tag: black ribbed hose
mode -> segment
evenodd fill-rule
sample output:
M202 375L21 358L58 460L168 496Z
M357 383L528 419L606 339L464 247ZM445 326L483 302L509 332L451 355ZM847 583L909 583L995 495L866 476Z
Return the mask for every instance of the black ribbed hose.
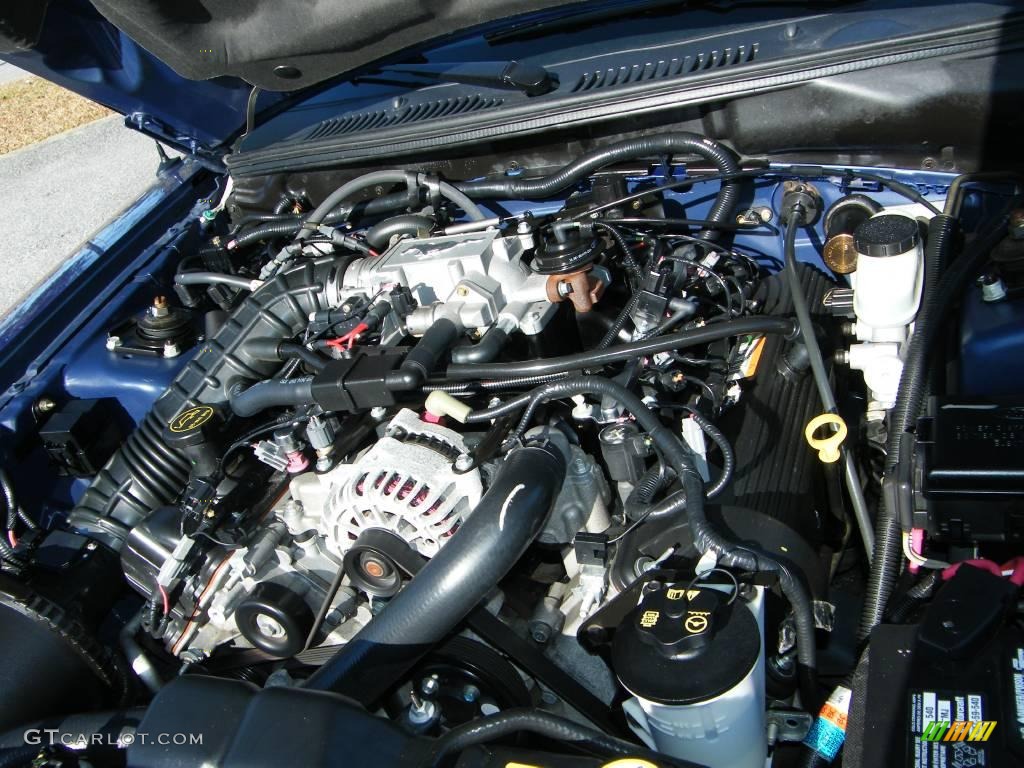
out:
M246 342L252 339L290 339L307 327L309 314L327 309L323 288L337 260L329 258L309 262L281 273L250 295L227 319L215 337L209 338L156 402L138 428L100 471L68 517L69 526L102 539L117 549L130 529L156 508L175 500L187 482L190 466L185 456L163 443L163 431L168 422L184 410L199 405L225 403L236 389L273 376L282 363L262 360L246 349Z
M629 300L623 307L596 346L597 350L605 349L612 345L616 340L623 329L630 320L632 315L639 303L641 297L639 293L634 293Z
M543 527L564 480L566 462L559 452L549 447L529 446L509 453L480 502L445 545L378 614L304 684L307 688L337 692L369 705L397 683L418 660L449 634L486 596L513 567Z
M472 199L544 199L558 194L605 166L642 157L661 157L667 155L695 155L710 161L723 173L731 174L739 170L737 159L733 152L717 142L698 134L679 132L625 140L591 151L547 177L527 179L516 178L491 181L462 182L455 185ZM722 184L707 218L718 223L730 222L740 191L740 181L731 180ZM701 237L716 240L718 233L712 229L701 232Z

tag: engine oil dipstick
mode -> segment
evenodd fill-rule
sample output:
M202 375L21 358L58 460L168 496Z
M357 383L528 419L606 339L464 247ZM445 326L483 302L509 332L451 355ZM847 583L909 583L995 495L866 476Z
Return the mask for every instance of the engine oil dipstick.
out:
M815 417L807 424L804 434L809 445L818 452L819 460L825 463L834 463L840 458L840 446L847 436L848 430L844 420L835 413L824 413ZM833 432L826 437L816 437L815 434L819 429L829 425L835 428Z

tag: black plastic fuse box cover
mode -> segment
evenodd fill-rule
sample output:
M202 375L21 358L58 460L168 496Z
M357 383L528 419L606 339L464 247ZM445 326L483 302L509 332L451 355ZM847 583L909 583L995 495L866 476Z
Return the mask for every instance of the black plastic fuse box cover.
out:
M972 398L937 398L932 401L927 415L919 420L917 428L917 475L915 484L925 503L919 505L915 526L926 528L934 535L950 541L969 543L983 541L1024 541L1024 401Z

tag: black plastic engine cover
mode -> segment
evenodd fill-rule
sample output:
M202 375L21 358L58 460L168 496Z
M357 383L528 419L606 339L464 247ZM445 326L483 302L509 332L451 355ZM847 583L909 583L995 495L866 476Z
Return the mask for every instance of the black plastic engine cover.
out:
M823 496L820 486L821 469L816 454L806 443L803 434L806 424L823 410L810 370L793 364L790 342L779 336L770 336L765 339L754 377L744 387L740 403L723 423L733 442L737 466L731 486L732 497L727 503L755 510L784 523L812 543L819 541L818 500ZM826 319L821 297L835 284L824 274L809 266L801 264L801 280L815 324ZM792 302L779 274L764 281L763 310L766 314L792 314ZM828 347L823 350L828 359Z

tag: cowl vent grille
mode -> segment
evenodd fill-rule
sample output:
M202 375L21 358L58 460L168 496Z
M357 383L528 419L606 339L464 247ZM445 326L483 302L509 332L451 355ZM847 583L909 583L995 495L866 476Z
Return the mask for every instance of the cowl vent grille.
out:
M397 109L386 109L352 114L326 120L313 127L304 138L308 140L381 129L395 126L491 109L500 106L505 100L501 98L485 97L478 94L462 96L404 106Z
M582 75L572 88L572 92L576 93L646 81L678 77L699 72L725 68L750 63L756 59L759 47L757 42L688 56L588 72Z

